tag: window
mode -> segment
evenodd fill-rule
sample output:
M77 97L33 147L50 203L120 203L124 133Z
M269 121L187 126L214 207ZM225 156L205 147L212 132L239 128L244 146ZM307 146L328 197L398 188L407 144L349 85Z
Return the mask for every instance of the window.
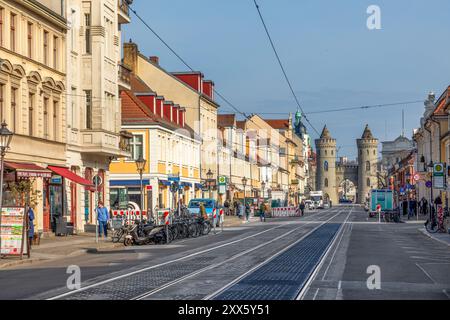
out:
M76 113L75 108L76 110L77 96L77 89L73 87L72 86L71 93L72 93L71 100L71 110L70 115L71 113L70 123L70 127L74 129L78 128L77 127L76 122Z
M86 90L85 92L86 98L86 121L85 123L86 129L92 129L92 93L90 90Z
M376 154L376 150L374 150L373 153L374 157Z
M43 61L45 65L48 65L49 45L49 32L45 31L44 30L43 39Z
M44 130L44 139L48 139L49 137L48 129L49 127L49 117L48 108L49 100L48 98L44 98L44 108L43 112Z
M371 171L371 164L368 160L366 163L366 171L369 172Z
M328 161L325 161L324 164L324 169L327 173L329 170L329 165Z
M367 151L367 155L370 155L370 153L368 149Z
M5 107L4 98L4 91L5 85L1 84L0 85L0 121L1 123L4 119L4 105Z
M328 187L329 186L329 182L327 178L326 178L324 183L325 187Z
M53 138L56 142L58 139L58 101L53 101Z
M132 159L129 160L136 160L141 156L143 156L143 135L134 135L132 140L131 143L131 149Z
M53 39L53 68L56 69L58 68L58 37L54 36Z
M3 31L4 27L3 29L4 21L4 9L2 8L0 8L0 46L3 46Z
M325 156L329 155L328 154L328 152L329 151L325 150Z
M367 178L367 187L371 187L371 182L370 178Z
M11 87L11 120L9 125L12 132L15 132L16 130L15 125L16 127L16 113L17 95L17 89L13 87L12 89Z
M15 51L16 49L16 16L15 14L11 14L10 19L10 49L11 51Z
M28 58L32 58L33 40L33 25L32 23L28 23L27 26L27 48Z
M28 120L29 136L33 136L34 131L33 130L33 125L34 125L33 121L34 105L34 101L35 97L33 93L30 93L29 96L29 103L28 116Z
M85 14L85 53L87 54L91 54L92 45L91 44L91 17L90 13L86 13L88 14Z

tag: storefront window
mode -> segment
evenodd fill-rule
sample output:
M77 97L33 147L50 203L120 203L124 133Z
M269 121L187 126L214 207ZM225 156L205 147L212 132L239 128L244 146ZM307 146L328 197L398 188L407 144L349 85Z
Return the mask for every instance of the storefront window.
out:
M123 210L127 209L128 202L127 191L124 187L120 189L111 189L110 192L110 206L112 210Z
M128 197L129 201L136 204L141 208L141 192L140 188L128 188Z

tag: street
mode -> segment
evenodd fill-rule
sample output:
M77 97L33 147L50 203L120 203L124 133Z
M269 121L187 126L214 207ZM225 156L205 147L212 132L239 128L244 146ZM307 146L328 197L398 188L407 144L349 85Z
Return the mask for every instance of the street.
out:
M423 226L423 221L397 224L379 224L376 218L367 220L367 213L359 206L336 206L330 209L308 212L305 217L268 219L266 223L255 222L240 227L226 228L223 233L175 242L170 245L121 248L99 253L90 253L75 257L0 270L0 299L113 300L203 300L282 300L425 299L443 300L450 298L450 256L449 246L429 238L419 231ZM66 285L68 278L67 268L73 264L81 268L81 289L69 290ZM369 290L368 280L372 273L367 270L378 266L380 279L379 288Z

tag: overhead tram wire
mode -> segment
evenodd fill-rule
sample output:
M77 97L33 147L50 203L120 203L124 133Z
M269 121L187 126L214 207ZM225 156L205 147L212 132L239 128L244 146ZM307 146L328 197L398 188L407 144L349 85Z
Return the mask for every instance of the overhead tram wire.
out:
M345 107L333 109L317 111L306 112L306 115L318 114L329 113L341 112L357 110L367 110L375 108L396 107L419 103L423 103L423 100L417 100L413 101L410 101L400 102L381 104L372 105L368 105L353 107ZM259 114L268 115L284 115L287 113L283 112L258 112Z
M266 33L277 60L282 71L285 79L293 96L296 103L298 107L302 113L302 115L314 131L320 136L320 132L315 128L307 117L293 88L286 71L283 65L279 55L277 51L267 26L260 10L260 8L256 0L253 0Z

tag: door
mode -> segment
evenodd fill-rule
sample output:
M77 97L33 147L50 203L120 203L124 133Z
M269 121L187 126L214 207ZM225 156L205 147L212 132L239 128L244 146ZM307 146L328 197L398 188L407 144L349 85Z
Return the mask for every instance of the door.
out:
M49 185L47 180L44 180L43 193L43 231L45 232L49 232L51 227L50 206L49 189Z
M49 190L49 195L50 217L50 222L51 228L53 232L56 232L56 221L58 218L63 216L63 198L62 200L63 192L62 185L50 185Z
M73 224L74 230L76 230L77 224L77 184L73 182L72 181L70 185L71 195L71 221Z

